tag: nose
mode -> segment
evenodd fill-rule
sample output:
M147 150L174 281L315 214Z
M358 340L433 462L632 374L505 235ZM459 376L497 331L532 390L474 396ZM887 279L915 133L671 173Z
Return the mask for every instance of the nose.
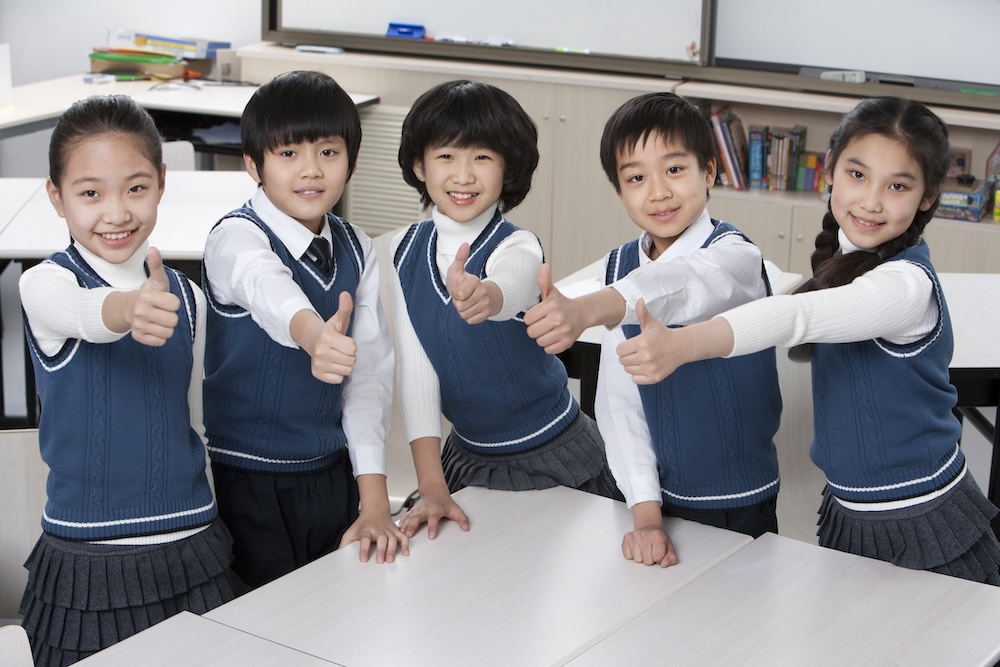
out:
M307 154L300 163L302 176L308 178L320 178L323 174L320 162L315 156Z
M475 180L475 175L473 167L473 160L466 158L460 158L455 161L452 179L456 184L472 184Z
M667 179L662 175L651 175L649 195L651 201L661 201L672 197L672 192Z
M117 225L124 224L131 220L131 213L124 198L119 196L107 196L104 201L104 205L102 211L102 217L104 222Z
M882 210L880 192L878 188L869 186L865 188L860 197L859 205L866 211L877 213Z

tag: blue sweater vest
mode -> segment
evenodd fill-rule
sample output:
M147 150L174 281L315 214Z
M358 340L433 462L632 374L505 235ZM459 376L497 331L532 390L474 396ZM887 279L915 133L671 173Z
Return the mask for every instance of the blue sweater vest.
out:
M811 450L812 460L826 475L831 490L837 497L850 501L870 502L902 499L926 494L950 483L965 466L965 456L957 444L962 428L952 412L958 394L950 382L948 370L953 351L953 336L947 306L924 240L888 261L910 261L924 270L933 283L933 297L937 299L939 314L935 328L916 343L899 346L880 339L844 344L817 344L812 362L814 402L814 438Z
M731 359L715 359L686 364L658 384L638 386L658 465L664 503L702 509L730 509L752 506L774 496L779 490L778 460L773 438L779 426L782 403L778 383L774 348ZM636 239L609 253L606 285L622 278L639 266L639 243ZM742 234L729 224L712 220L715 229L702 247L708 247L726 234ZM622 330L628 339L641 333L638 325L625 325ZM770 288L762 266L762 278L770 295Z
M438 270L435 257L437 233L432 221L428 220L411 226L397 249L394 260L411 322L419 340L439 378L443 413L452 422L454 434L470 449L486 453L505 454L526 450L548 442L569 426L579 413L579 407L568 391L566 369L557 358L547 354L528 336L522 316L505 321L488 321L470 326L457 313ZM487 259L500 242L519 229L497 214L473 243L465 270L484 279Z
M187 278L172 269L166 269L172 293L180 298L179 323L163 347L142 346L128 334L114 343L96 344L69 338L55 355L49 356L40 351L26 317L25 326L42 409L39 428L40 452L50 469L42 525L45 532L70 540L100 540L163 533L209 524L218 514L205 472L205 448L191 425L188 398L193 359L192 350L196 317L194 296ZM108 287L73 246L47 259L73 272L83 288Z
M256 324L246 309L216 302L203 269L203 288L209 303L204 392L205 421L212 461L240 469L279 473L313 471L328 467L347 443L341 420L343 384L327 384L312 376L310 356L304 350L280 345ZM340 292L347 291L354 297L364 267L363 248L349 224L330 213L326 218L333 236L333 264L330 276L322 276L311 262L292 256L271 229L247 206L225 216L243 218L259 226L270 239L272 250L291 271L292 276L323 320L328 320L338 309Z

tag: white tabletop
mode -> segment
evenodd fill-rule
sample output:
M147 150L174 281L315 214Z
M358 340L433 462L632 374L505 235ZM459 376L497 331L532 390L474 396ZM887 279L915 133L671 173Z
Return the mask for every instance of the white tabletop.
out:
M135 665L173 667L180 665L211 665L215 667L243 667L247 665L277 665L292 667L303 667L335 664L281 645L270 642L188 612L181 612L78 663L87 667Z
M469 487L454 495L473 523L467 534L454 523L445 523L434 541L427 540L425 528L410 542L410 555L384 565L358 562L358 543L333 553L208 613L206 617L305 652L348 665L436 665L547 665L561 663L617 629L655 603L671 595L752 540L744 535L677 519L666 520L681 562L669 568L648 567L624 560L620 547L623 534L633 526L625 504L563 487L540 491L502 492Z
M617 665L813 665L992 665L1000 655L1000 588L932 573L910 570L768 533L568 664L574 667Z
M225 214L243 204L255 192L256 184L245 171L167 171L164 195L159 206L157 223L150 237L150 243L159 248L166 260L198 260L202 258L206 238L211 226ZM50 202L42 179L35 179L37 183L34 193L0 232L0 258L13 259L43 259L53 252L69 246L69 235L65 221L57 215ZM0 179L0 184L12 180L33 180L29 179Z
M36 178L0 178L0 231L2 231L6 226L37 192L44 184L44 180Z
M194 82L190 86L180 82L160 83L149 81L117 81L99 84L85 84L83 73L56 79L18 86L12 89L11 105L0 105L0 136L19 127L32 125L55 119L73 103L92 95L124 94L133 97L143 108L239 118L256 87L252 85L218 85L206 82ZM379 96L367 94L349 94L356 105L361 107L377 102Z
M945 296L953 326L955 342L951 368L1000 368L1000 274L976 274L942 273L939 277Z

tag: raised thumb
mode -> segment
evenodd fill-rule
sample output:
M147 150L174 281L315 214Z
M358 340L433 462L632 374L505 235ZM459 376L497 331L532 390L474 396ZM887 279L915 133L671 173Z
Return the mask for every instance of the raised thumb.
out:
M146 260L149 273L149 280L154 287L161 291L169 291L169 283L160 253L157 248L150 246L147 252Z
M353 309L353 300L349 292L340 292L338 308L337 312L331 317L330 321L336 329L338 333L344 334L348 329Z

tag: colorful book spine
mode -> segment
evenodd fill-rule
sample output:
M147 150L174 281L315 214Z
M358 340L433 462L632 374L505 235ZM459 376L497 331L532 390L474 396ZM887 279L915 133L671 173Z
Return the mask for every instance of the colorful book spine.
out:
M731 177L732 171L731 166L728 161L728 154L726 150L725 138L722 130L721 123L718 112L716 111L711 113L711 122L716 141L717 148L719 155L720 164L717 169L720 180L724 186L734 185Z

